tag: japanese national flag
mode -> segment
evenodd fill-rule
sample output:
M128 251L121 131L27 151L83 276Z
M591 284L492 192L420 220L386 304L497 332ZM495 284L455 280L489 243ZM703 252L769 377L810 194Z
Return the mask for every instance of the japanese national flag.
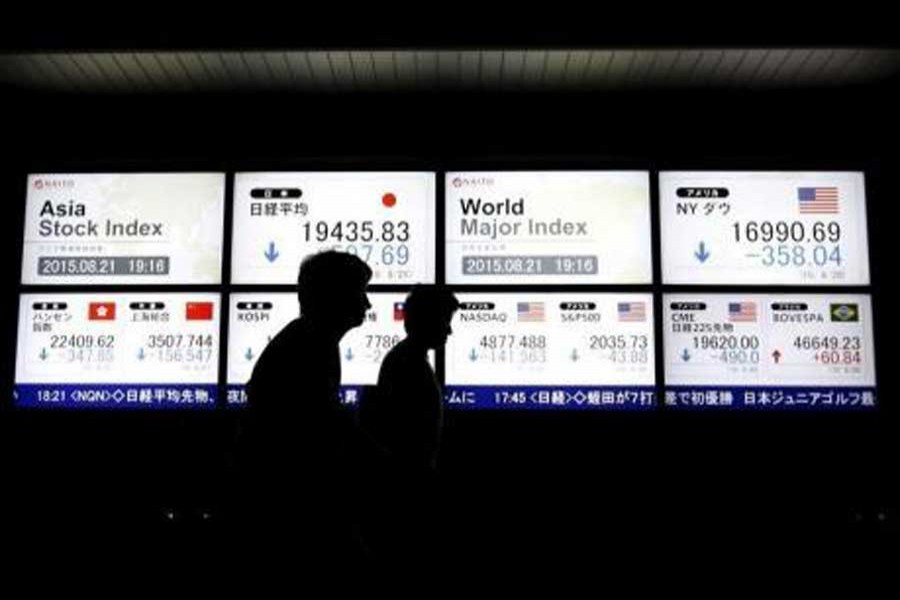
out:
M213 302L186 302L186 320L212 320L213 316Z
M115 320L115 302L91 302L89 306L88 320Z

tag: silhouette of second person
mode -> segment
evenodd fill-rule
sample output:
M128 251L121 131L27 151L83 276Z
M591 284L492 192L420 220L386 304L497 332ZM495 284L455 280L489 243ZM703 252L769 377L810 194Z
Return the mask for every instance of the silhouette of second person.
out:
M375 394L364 397L360 410L360 423L402 468L431 471L436 467L443 423L443 409L442 392L428 358L429 351L443 347L452 331L451 320L460 303L451 292L432 286L416 286L403 304L404 324L407 336L388 352L381 365Z
M360 424L387 453L388 467L382 480L382 493L370 499L366 529L367 542L375 557L394 563L399 560L405 564L428 559L439 551L440 538L439 505L440 499L436 470L443 426L443 407L442 392L428 359L429 351L442 347L451 333L451 320L459 304L453 293L431 286L416 286L403 304L406 337L389 352L382 363L376 390L363 396L359 414Z

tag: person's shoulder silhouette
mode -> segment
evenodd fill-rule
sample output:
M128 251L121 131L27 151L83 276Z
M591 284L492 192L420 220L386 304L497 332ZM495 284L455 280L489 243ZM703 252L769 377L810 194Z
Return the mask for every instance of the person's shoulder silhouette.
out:
M435 286L416 286L403 303L404 321L407 336L388 353L382 363L375 393L364 397L360 411L360 423L398 461L415 468L434 469L436 462L443 421L442 394L433 370L428 360L429 351L442 347L452 332L450 323L459 304L453 293Z
M302 315L286 325L270 342L259 357L247 386L248 405L251 411L258 413L296 414L326 410L336 407L340 380L339 342L345 333L363 322L366 310L371 307L365 292L372 271L362 260L350 254L328 251L307 257L301 265L298 277L298 298Z

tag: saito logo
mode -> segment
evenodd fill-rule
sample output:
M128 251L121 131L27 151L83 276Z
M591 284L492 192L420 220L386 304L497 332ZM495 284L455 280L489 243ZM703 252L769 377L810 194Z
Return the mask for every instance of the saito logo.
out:
M452 179L452 186L457 189L459 188L473 186L491 186L495 183L492 177L483 176L471 177L457 176Z
M32 184L34 189L38 190L51 189L72 189L75 185L75 181L71 179L39 178L34 179Z

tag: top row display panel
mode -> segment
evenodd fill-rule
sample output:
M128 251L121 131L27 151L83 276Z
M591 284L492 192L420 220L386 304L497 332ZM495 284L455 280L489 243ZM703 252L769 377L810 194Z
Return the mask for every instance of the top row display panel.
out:
M299 263L304 257L325 249L334 249L359 255L373 270L372 284L410 284L435 282L435 173L307 172L285 173L239 173L235 175L232 263L232 282L239 284L284 284L296 282Z
M471 285L584 284L653 284L650 177L649 171L447 172L444 218L446 283ZM865 189L863 173L820 172L669 172L659 173L662 281L675 284L826 285L868 285L869 279ZM225 173L135 173L131 174L38 174L29 176L23 244L23 284L217 284L222 282L225 208ZM231 282L237 284L294 284L299 263L307 255L330 248L357 254L373 268L372 284L409 285L436 281L436 174L431 172L273 172L235 174L231 236Z
M645 171L500 172L448 173L446 177L446 281L452 284L647 284L652 282L652 267L649 172Z
M660 201L663 279L665 283L684 284L820 285L866 285L870 283L864 174L846 172L660 172Z
M22 284L174 284L183 283L212 284L221 282L225 175L221 173L143 173L139 174L45 174L29 175L23 244Z

